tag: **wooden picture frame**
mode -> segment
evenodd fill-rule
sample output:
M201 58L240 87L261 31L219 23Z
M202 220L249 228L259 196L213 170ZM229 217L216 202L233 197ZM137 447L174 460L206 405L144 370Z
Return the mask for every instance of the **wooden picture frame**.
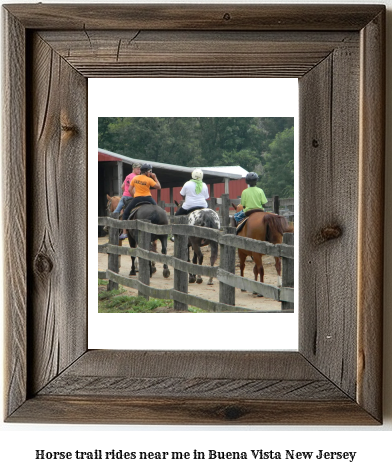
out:
M82 5L3 5L4 33L4 194L6 367L5 372L5 420L11 422L80 423L369 425L382 423L382 323L385 73L385 6L378 5ZM87 346L87 82L88 77L299 77L300 101L300 218L296 227L300 240L299 285L299 352L90 351Z

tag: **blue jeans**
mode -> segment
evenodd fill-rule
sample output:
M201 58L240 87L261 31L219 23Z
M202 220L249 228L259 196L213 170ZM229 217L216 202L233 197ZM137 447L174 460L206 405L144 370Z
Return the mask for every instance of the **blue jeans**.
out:
M123 206L125 206L130 199L133 199L129 196L122 196L119 202L117 208L113 211L117 213L118 213L122 210Z
M244 219L246 217L245 214L246 213L242 210L234 214L234 218L238 224L242 219Z

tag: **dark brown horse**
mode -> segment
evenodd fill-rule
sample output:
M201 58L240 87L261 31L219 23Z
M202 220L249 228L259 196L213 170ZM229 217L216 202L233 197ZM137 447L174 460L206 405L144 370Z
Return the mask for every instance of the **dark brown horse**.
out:
M168 218L165 210L158 206L147 203L135 207L135 211L130 214L129 219L134 220L138 219L142 220L146 220L156 225L168 225ZM161 240L161 253L165 255L167 254L167 234L151 234L151 251L157 253L157 240ZM128 239L131 248L136 248L138 243L138 231L130 229L132 230L127 230ZM132 262L131 270L129 275L132 276L136 275L135 260L136 257L131 256ZM166 263L163 266L163 274L164 278L168 278L170 275L170 271ZM150 278L155 271L156 273L155 262L150 261Z
M111 196L107 194L106 196L107 198L107 205L106 210L107 208L107 215L110 216L112 212L116 209L118 204L120 200L120 196L116 195L115 196ZM120 246L122 246L123 241L119 239L118 244ZM119 266L121 266L121 255L119 258ZM106 232L108 232L108 229L105 225L104 230ZM123 212L123 209L120 213L120 219ZM121 233L122 233L120 229L119 232L119 237Z
M289 224L284 217L272 213L260 211L257 211L250 214L247 220L241 229L237 233L239 236L272 243L273 244L281 244L283 240L283 233L287 232L294 233L294 228L293 224ZM264 269L262 263L262 258L263 254L258 253L241 249L238 249L238 254L240 261L240 268L241 276L244 276L245 261L247 256L251 256L254 262L254 268L253 270L256 282L260 274L260 282L264 282ZM281 257L275 257L275 266L278 276L278 287L281 283Z

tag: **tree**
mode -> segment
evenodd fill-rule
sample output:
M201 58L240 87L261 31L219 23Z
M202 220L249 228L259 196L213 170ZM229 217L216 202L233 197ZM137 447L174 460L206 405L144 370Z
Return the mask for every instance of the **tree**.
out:
M142 161L159 162L183 166L195 167L212 166L241 166L249 171L258 170L265 165L264 155L268 151L268 147L278 132L282 132L286 124L292 124L293 119L285 117L260 118L246 117L146 117L100 117L98 123L99 147Z
M269 145L269 151L264 155L265 163L263 167L263 173L258 183L268 197L275 195L282 197L294 197L294 126L277 134L275 138Z

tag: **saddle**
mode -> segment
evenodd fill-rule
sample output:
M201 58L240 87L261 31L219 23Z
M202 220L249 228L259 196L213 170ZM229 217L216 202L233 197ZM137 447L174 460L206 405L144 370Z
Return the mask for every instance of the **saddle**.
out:
M133 209L132 210L128 218L128 220L131 220L136 218L136 214L140 207L147 204L150 205L154 205L151 202L147 201L142 201Z
M236 227L236 234L237 236L240 231L241 231L249 217L250 216L246 217L242 220L240 221Z
M254 208L256 209L251 209L245 212L245 216L249 217L252 214L256 212L265 212L264 210L259 208Z

